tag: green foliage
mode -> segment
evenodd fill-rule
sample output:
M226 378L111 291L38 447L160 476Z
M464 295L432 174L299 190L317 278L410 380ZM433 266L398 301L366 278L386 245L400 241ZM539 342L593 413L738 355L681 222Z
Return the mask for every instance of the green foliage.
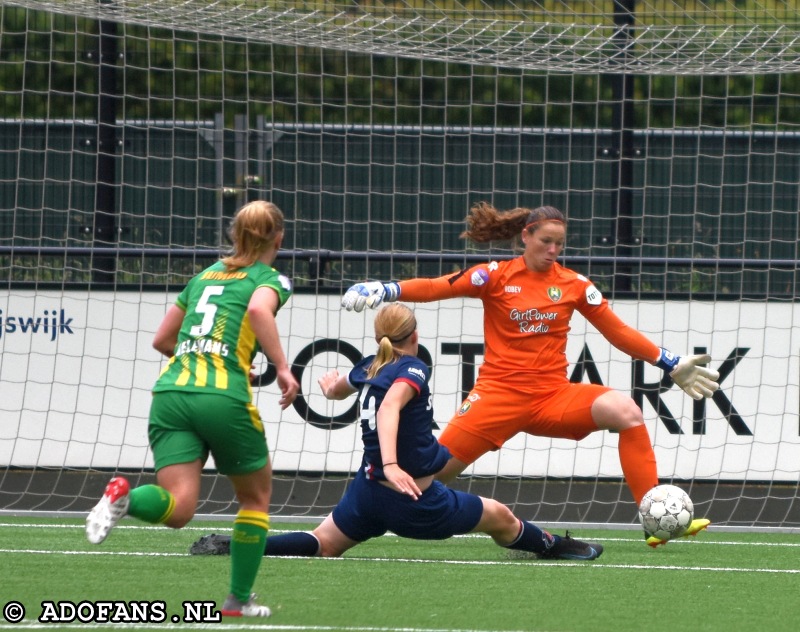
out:
M120 247L217 247L221 241L217 223L233 213L232 197L217 205L219 189L274 196L288 214L289 233L297 249L462 252L459 230L470 202L490 198L500 207L552 203L569 210L571 254L610 255L614 251L597 244L612 234L620 181L613 160L597 159L609 146L621 101L612 76L538 71L265 43L228 36L121 23L114 26L119 56L106 62L116 67L119 142L129 144L118 155L115 185ZM794 133L800 123L800 74L635 76L632 102L633 126L652 134L637 141L644 160L636 160L634 218L644 257L797 258L797 229ZM100 25L92 19L0 5L0 106L8 125L0 141L8 174L0 184L0 241L5 245L90 245L97 193L97 143ZM502 0L419 0L338 2L269 0L264 7L318 12L339 21L396 14L455 19L499 17L498 31L515 22L526 35L545 22L588 25L613 23L612 0L541 0L519 3ZM474 131L467 144L437 143L435 133L415 145L396 134L374 134L364 141L306 143L308 133L282 143L270 134L262 189L248 191L235 169L235 133L246 130L269 130L272 125L458 126ZM636 2L636 26L701 23L714 33L730 25L786 23L788 32L796 32L798 0L708 0ZM796 295L797 280L791 270L721 275L719 279L680 269L669 278L668 290L681 292L758 293ZM0 268L9 280L31 282L90 282L92 274L88 257L1 256ZM192 261L120 261L118 283L181 283L197 267ZM438 275L432 264L379 264L368 269L356 262L329 266L325 276L334 286L347 276L401 278L410 273ZM520 147L486 131L501 127L560 130ZM789 133L772 148L742 147L739 132ZM664 270L644 271L641 288L665 293ZM207 123L219 115L227 138L219 155ZM297 283L314 284L314 275L297 263ZM613 269L597 269L597 283L613 285ZM180 131L181 123L203 127L200 134ZM15 119L39 121L23 133ZM233 11L241 2L213 2ZM160 127L143 121L176 122Z
M229 128L236 115L248 115L251 125L259 115L274 123L513 126L594 128L611 125L611 86L599 75L566 75L311 48L293 47L127 24L116 25L119 53L118 92L121 97L120 117L125 119L208 120L221 111ZM27 118L94 119L97 113L99 24L88 19L4 6L0 26L0 91L4 112ZM682 76L640 77L636 82L636 119L654 127L741 126L783 126L800 122L800 75ZM579 14L608 22L611 18L604 3L587 2L573 9ZM543 4L557 19L560 3L547 2ZM503 14L506 20L514 20L513 12Z

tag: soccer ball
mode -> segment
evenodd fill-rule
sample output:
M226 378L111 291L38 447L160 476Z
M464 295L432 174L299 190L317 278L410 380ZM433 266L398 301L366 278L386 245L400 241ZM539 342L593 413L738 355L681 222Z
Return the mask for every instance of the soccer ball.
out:
M658 485L646 493L639 506L639 517L647 537L654 536L662 540L668 540L682 536L690 525L694 516L694 510L692 501L686 492L674 485Z

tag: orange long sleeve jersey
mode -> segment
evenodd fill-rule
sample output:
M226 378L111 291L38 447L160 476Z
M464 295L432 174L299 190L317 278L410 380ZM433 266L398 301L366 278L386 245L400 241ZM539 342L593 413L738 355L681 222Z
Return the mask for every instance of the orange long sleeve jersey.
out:
M642 334L624 323L610 308L607 301L589 279L556 263L548 272L540 273L529 271L522 256L508 261L481 264L454 274L432 279L413 279L400 282L400 300L407 302L427 302L456 297L473 297L482 300L484 311L484 363L480 371L481 378L538 384L563 383L567 378L566 344L572 316L576 309L614 346L634 358L653 363L659 358L660 349Z

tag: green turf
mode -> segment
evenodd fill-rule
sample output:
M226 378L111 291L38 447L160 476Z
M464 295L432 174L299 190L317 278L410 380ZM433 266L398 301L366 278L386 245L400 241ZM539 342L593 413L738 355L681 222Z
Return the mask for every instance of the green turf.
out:
M255 590L273 611L271 619L227 619L204 627L244 630L471 630L588 631L640 632L649 629L665 631L797 630L800 600L800 537L795 535L716 532L712 529L695 538L680 540L654 550L646 546L636 531L579 530L575 535L602 542L606 553L597 562L579 563L512 559L486 537L463 537L441 542L416 542L389 536L358 546L341 559L264 559ZM173 615L182 615L184 600L220 601L227 592L229 565L228 557L192 557L186 553L191 542L203 533L231 528L229 523L195 523L178 532L125 520L100 547L86 543L79 521L0 517L0 557L5 578L0 585L0 606L15 600L26 608L25 620L13 626L0 619L0 630L53 629L84 629L81 623L38 625L43 601L129 601L164 600L168 619L160 625L92 625L90 629L189 629L202 626L170 622ZM298 525L273 524L274 531L292 529Z

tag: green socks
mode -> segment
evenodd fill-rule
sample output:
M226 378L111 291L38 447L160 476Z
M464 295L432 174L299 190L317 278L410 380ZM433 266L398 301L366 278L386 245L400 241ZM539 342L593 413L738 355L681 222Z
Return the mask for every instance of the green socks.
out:
M149 523L156 524L164 523L171 515L174 510L175 500L171 493L158 485L144 485L131 490L129 495L130 501L128 512L129 515Z
M265 543L269 526L269 517L267 513L247 510L240 510L235 518L230 550L232 570L230 592L240 601L246 603L250 598L251 591L254 584L265 549Z

